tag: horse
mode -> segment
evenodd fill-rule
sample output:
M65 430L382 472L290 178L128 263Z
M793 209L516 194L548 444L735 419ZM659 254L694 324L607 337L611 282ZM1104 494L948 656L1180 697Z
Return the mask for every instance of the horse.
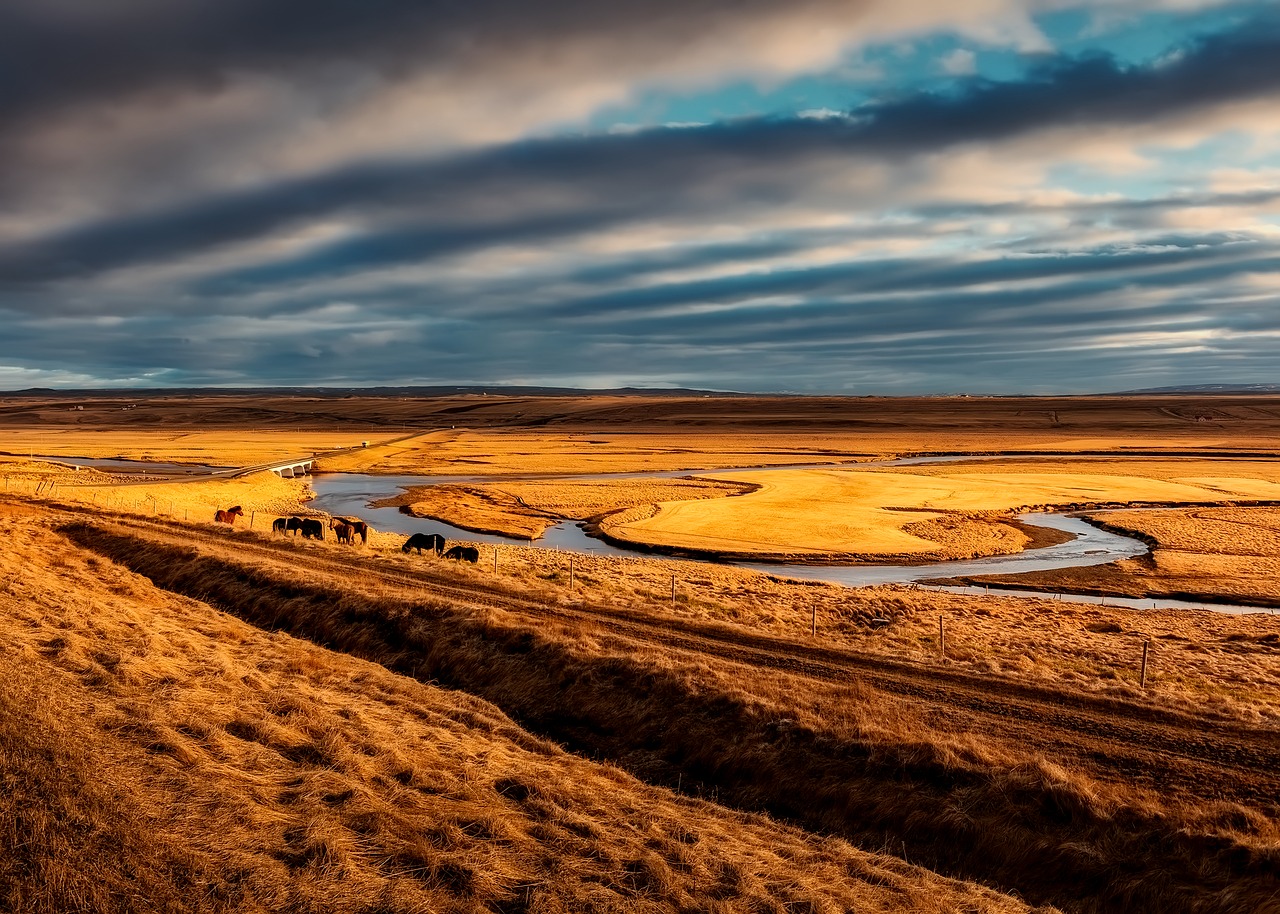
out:
M335 531L338 543L346 543L350 544L352 541L352 525L339 522L335 524L331 523L330 528Z
M475 547L457 545L450 548L444 553L444 557L453 559L456 561L466 560L474 564L478 562L479 556L479 550Z
M417 549L419 555L424 549L433 550L439 556L444 549L445 539L441 534L433 534L415 533L402 546L402 552L407 554L413 549Z
M312 538L320 540L324 540L324 526L319 520L311 519L302 519L300 529L303 538Z
M281 535L286 535L287 523L286 518L279 518L274 520L272 526L273 533L278 533Z
M297 536L302 527L303 523L302 519L296 516L291 516L285 523L285 529L292 532L294 536Z
M360 535L362 545L367 543L367 536L371 529L366 522L355 518L335 517L330 520L330 529L337 530L339 524L347 524L351 530L347 541L354 545L354 535Z
M241 506L234 506L225 510L217 510L215 516L215 522L225 523L230 525L234 525L235 518L244 514Z

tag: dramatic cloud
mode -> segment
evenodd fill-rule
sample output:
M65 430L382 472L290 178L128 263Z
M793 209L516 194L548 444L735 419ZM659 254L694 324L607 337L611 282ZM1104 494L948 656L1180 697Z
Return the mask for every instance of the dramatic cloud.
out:
M1188 381L1264 381L1273 327L1280 163L1280 15L1258 2L1005 0L946 5L924 0L552 4L206 0L182 4L14 0L0 17L0 321L0 378L96 377L105 383L579 383L599 378L767 390L1075 390ZM1153 49L1143 35L1154 19L1175 39Z

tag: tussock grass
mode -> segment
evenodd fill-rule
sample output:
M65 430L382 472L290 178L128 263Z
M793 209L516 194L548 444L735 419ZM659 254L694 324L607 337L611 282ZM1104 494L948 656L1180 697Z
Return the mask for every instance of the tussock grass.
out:
M161 591L145 578L69 542L42 525L43 513L20 507L2 512L11 533L0 563L0 730L0 908L16 912L254 911L411 912L734 912L839 911L1020 914L1029 908L1013 898L771 821L644 785L611 764L590 763L524 731L487 701L394 674L375 664L246 624L198 600ZM378 625L350 598L327 594L339 626L367 648L383 649L395 621ZM269 598L316 611L323 592L298 582ZM249 569L231 568L229 580L261 584ZM211 591L231 585L206 579Z
M1041 759L1020 757L971 736L960 739L937 732L879 694L847 688L814 691L813 682L780 674L754 680L732 663L678 661L669 655L612 651L603 634L555 626L534 629L506 620L503 613L414 600L388 589L292 574L281 568L172 546L101 526L77 525L67 531L77 541L149 575L163 587L205 598L266 628L286 630L424 679L472 692L494 702L526 726L585 752L608 758L651 781L682 782L735 805L764 809L814 828L903 854L914 862L1078 911L1262 911L1280 892L1280 835L1272 813L1233 806L1207 810L1097 782Z
M395 537L388 544L365 552L376 566L447 581L457 580L501 588L554 605L585 600L631 612L710 624L724 624L786 638L809 638L810 626L816 622L816 645L846 647L885 658L1053 686L1280 729L1280 669L1273 647L1280 635L1280 615L1134 609L1004 597L996 587L986 597L927 592L906 585L860 588L776 577L726 565L635 557L577 555L524 546L500 546L497 573L493 569L493 547L482 544L478 567L401 555ZM1142 642L1151 641L1147 689L1138 688ZM945 659L939 655L937 635L940 616L948 639ZM1100 577L1107 569L1082 569L1090 577ZM671 578L676 578L676 601L671 601Z

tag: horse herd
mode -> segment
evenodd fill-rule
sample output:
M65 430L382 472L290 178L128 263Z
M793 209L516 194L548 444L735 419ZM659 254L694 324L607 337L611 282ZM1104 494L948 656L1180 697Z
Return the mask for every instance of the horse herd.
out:
M469 546L455 545L445 550L446 543L445 538L439 534L428 534L418 533L413 535L401 546L401 551L406 554L415 549L419 555L425 549L434 551L436 555L460 561L464 560L473 563L478 562L479 553L477 548Z
M446 549L446 540L441 534L412 534L400 549L406 555L415 549L420 556L424 549L454 560L478 563L479 550L471 546L455 545ZM273 533L296 536L300 534L305 539L324 540L325 525L320 519L294 517L278 518L272 524ZM354 545L355 537L359 536L362 545L367 543L368 534L372 528L364 521L355 518L331 517L327 527L334 532L338 542ZM244 513L240 505L224 510L218 509L214 521L234 525L235 519Z

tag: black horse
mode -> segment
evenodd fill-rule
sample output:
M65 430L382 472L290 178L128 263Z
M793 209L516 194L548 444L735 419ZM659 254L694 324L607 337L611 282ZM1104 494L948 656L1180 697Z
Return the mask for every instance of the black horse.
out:
M313 519L303 519L301 522L301 534L303 538L312 538L320 540L324 540L324 526L321 521Z
M287 523L286 518L279 518L274 520L272 526L273 533L278 533L282 535L286 535Z
M402 552L407 554L415 548L420 555L424 549L433 550L438 556L443 552L445 545L445 538L439 534L431 534L415 533L402 545Z
M303 520L296 516L292 516L286 521L285 526L286 530L291 532L296 536L301 529L303 524Z
M479 556L479 550L475 547L457 545L450 548L444 553L444 557L453 559L457 561L465 560L474 564L478 562Z

